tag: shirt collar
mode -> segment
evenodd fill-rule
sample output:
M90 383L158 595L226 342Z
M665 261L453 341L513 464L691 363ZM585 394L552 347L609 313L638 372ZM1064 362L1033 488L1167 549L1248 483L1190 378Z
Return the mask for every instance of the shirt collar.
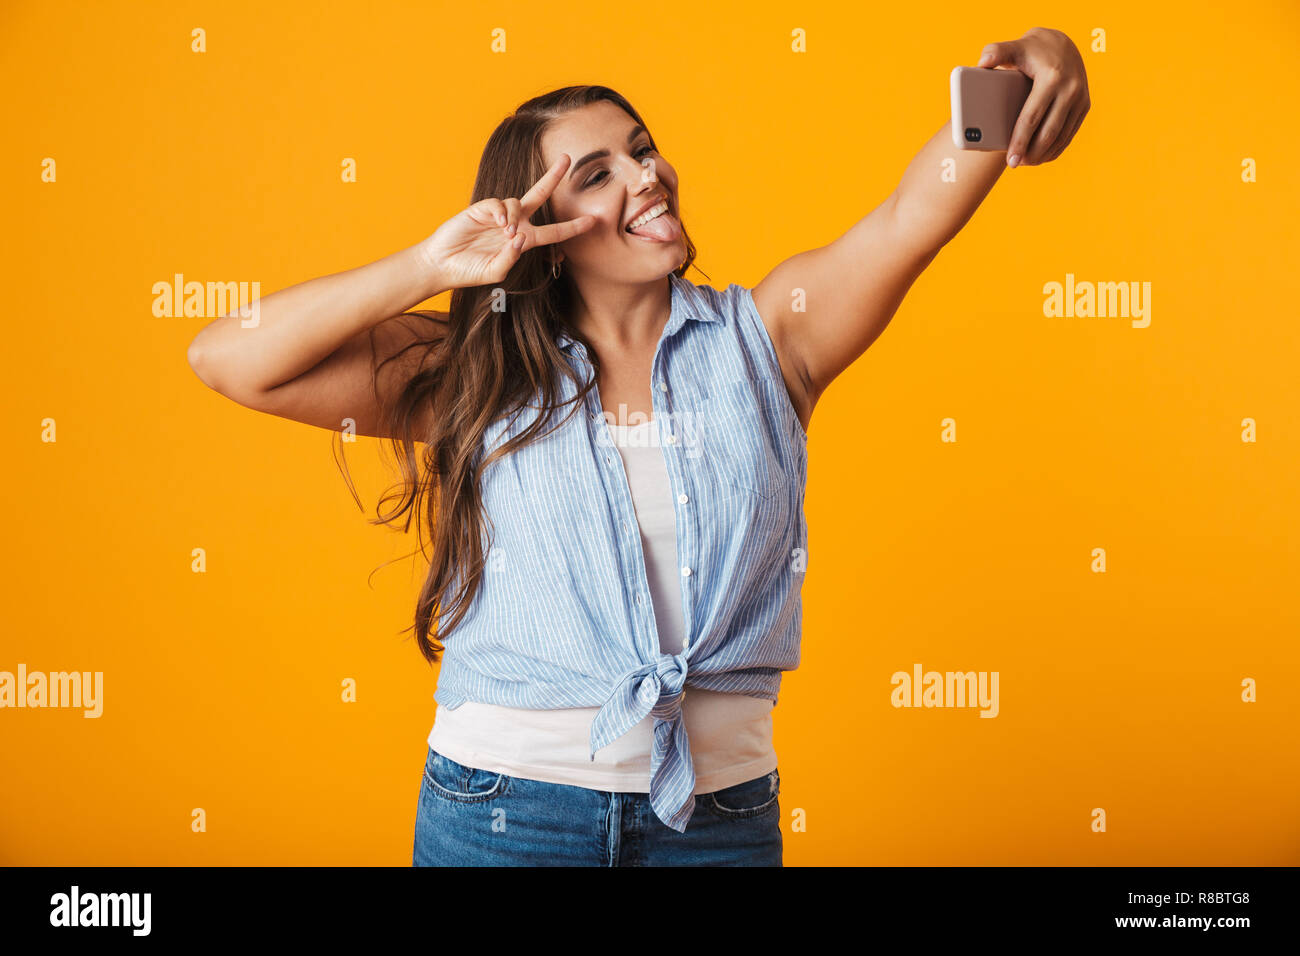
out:
M711 308L703 293L693 283L673 273L668 276L670 283L670 316L662 337L667 338L675 334L688 320L707 322L721 322L721 317ZM566 352L580 344L561 327L555 338L556 346Z

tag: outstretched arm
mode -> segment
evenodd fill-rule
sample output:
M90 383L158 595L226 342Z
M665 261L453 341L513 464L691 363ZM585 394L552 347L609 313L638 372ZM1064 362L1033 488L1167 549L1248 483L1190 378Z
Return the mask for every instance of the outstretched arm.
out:
M978 66L1020 69L1033 80L1031 92L1015 125L1007 152L955 149L947 122L909 163L896 189L873 210L831 244L798 254L778 264L753 290L754 302L778 349L803 381L807 413L830 382L862 354L884 330L917 277L971 217L1007 165L1036 165L1056 158L1073 137L1089 107L1085 70L1076 46L1060 31L1035 28L1019 40L987 46ZM803 311L794 311L797 290L802 290Z

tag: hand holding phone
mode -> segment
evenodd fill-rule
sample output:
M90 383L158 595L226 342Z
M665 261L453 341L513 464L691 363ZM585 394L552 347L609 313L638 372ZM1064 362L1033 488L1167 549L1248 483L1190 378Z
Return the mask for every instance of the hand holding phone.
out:
M1053 161L1071 143L1091 105L1085 68L1080 51L1063 31L1035 26L1018 39L985 45L976 67L956 67L950 75L952 144L963 150L1005 151L1007 166L1036 165Z

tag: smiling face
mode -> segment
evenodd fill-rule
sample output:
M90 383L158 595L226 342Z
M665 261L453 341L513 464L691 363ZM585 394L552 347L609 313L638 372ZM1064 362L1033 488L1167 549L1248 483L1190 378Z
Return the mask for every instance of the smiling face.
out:
M687 254L686 240L680 226L676 172L651 145L649 135L637 121L612 102L599 101L573 111L552 122L540 141L547 168L567 152L572 163L550 197L551 211L557 222L591 214L597 221L591 229L559 245L564 258L564 268L570 272L614 282L646 282L665 277L681 265ZM646 211L652 213L661 198L667 202L667 211L633 235L626 228Z

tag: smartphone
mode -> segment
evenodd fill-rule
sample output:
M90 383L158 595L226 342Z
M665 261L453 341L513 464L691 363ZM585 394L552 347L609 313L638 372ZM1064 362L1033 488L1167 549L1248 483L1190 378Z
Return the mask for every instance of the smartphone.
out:
M1015 124L1032 88L1032 80L1018 69L981 68L960 66L953 69L950 76L952 138L956 148L988 151L1007 150Z

